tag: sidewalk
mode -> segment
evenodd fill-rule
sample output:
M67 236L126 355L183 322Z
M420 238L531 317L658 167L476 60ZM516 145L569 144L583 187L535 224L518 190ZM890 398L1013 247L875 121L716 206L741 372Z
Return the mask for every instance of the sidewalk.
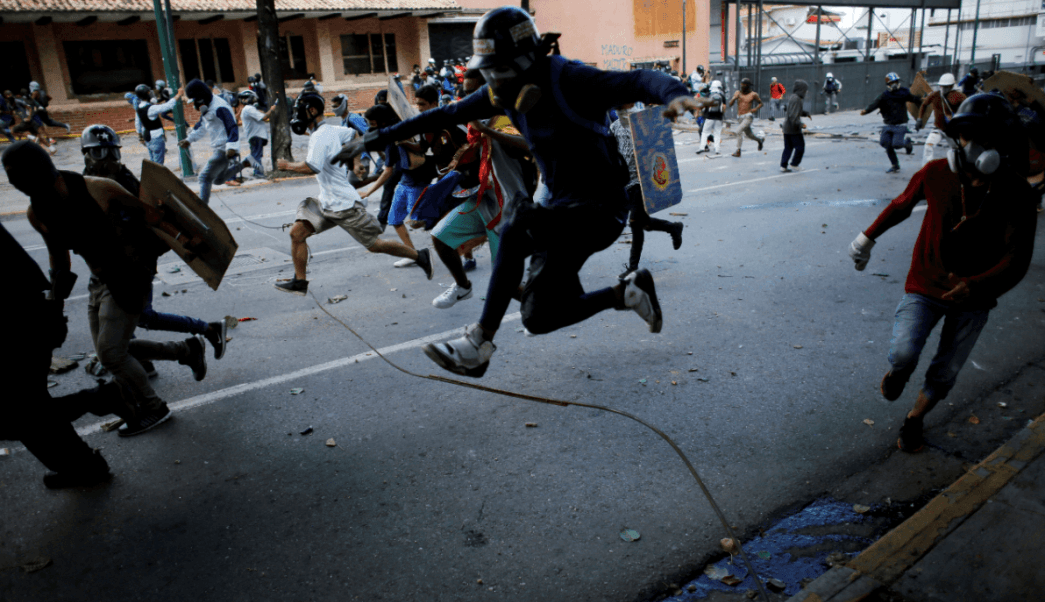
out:
M788 602L945 602L997 602L1045 598L1045 571L1041 566L1041 544L1045 536L1045 423L1045 414L1030 422L1001 447L981 461L916 513L845 565L832 568Z

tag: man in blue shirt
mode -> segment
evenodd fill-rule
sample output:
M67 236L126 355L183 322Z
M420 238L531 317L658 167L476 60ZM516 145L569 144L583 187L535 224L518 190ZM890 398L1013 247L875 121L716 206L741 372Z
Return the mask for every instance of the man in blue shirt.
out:
M534 206L524 194L505 200L501 239L482 317L457 340L424 346L424 352L440 366L457 374L478 377L485 373L495 346L491 343L512 298L518 295L527 256L531 258L528 278L521 295L523 324L533 334L544 334L577 323L609 308L635 310L648 324L651 332L659 332L663 323L652 277L646 269L633 272L614 286L586 293L577 274L591 255L612 245L622 232L627 211L627 170L610 130L606 114L612 107L636 101L668 105L664 115L670 118L699 109L683 84L668 75L644 70L625 72L605 72L549 53L557 48L556 35L540 36L530 15L516 7L504 7L488 12L476 25L473 44L475 54L468 66L481 72L488 83L461 101L428 111L394 126L371 131L361 140L349 144L332 160L346 164L364 148L375 151L396 140L505 113L526 140L552 195L547 206Z

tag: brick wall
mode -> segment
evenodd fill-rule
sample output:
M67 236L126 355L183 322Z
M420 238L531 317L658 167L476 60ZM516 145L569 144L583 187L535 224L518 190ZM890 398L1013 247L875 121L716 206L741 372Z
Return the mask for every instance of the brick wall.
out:
M127 102L106 102L104 103L92 103L79 106L67 105L50 108L50 114L56 121L70 124L73 132L67 136L63 130L49 132L55 137L77 137L87 126L98 123L107 125L120 133L134 133L134 112ZM376 84L374 87L346 90L324 91L323 95L327 100L328 114L332 115L329 109L331 99L338 94L344 94L348 97L350 110L354 112L361 112L372 106L374 96L384 87ZM186 120L191 127L199 118L199 113L188 103L184 104ZM164 121L167 130L174 130L173 126L170 122ZM407 86L408 96L412 96L412 89Z

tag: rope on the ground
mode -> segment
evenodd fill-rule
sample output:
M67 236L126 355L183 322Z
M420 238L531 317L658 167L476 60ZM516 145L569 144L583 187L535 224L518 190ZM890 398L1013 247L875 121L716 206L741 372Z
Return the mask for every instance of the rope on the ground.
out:
M563 407L574 406L595 409L619 415L632 420L648 428L668 443L681 459L695 480L732 541L733 541L764 599L771 600L754 566L747 555L724 514L692 463L673 439L658 428L627 412L599 405L572 401L566 401L514 392L436 375L423 375L412 372L398 365L390 360L352 328L325 308L313 292L309 291L318 308L350 332L387 364L407 375L421 379L450 384L513 398Z

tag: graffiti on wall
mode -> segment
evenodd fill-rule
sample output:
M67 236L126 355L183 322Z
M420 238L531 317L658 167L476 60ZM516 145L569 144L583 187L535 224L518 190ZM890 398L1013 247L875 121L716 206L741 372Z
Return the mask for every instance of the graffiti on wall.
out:
M625 45L605 44L601 44L602 68L609 70L630 70L630 58L633 53L633 47Z

